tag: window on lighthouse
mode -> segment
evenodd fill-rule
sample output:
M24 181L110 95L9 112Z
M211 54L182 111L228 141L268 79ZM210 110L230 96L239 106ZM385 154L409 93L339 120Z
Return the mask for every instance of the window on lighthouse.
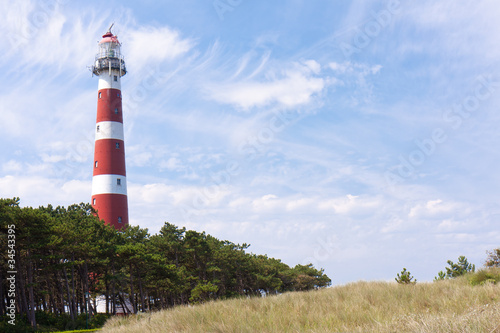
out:
M117 185L120 186L121 186L121 180L119 177L117 180Z
M98 166L98 161L95 161L95 168L99 167Z
M122 217L118 217L118 223L122 223Z
M117 82L117 76L115 74L114 79L114 81Z
M115 145L116 149L120 149L120 143L116 142L118 143L115 143Z

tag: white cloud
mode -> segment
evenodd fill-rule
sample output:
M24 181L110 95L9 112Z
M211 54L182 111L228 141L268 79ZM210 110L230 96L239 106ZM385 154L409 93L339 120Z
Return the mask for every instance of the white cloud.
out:
M424 203L419 203L412 207L407 217L414 218L437 217L449 214L451 214L457 210L461 206L455 203L445 202L439 198L435 200L430 200ZM467 208L462 206L462 209L464 210Z
M126 44L123 51L125 54L127 62L136 72L140 72L143 68L148 68L161 62L174 59L186 53L193 48L195 44L194 40L182 38L179 32L167 27L153 27L140 27L136 30L125 31Z
M299 211L303 209L308 210L311 206L316 204L317 203L317 199L313 198L301 198L294 200L290 200L286 205L286 211Z
M424 54L428 60L432 57L443 58L435 68L433 62L423 62L427 75L434 74L439 81L450 74L446 72L450 70L455 73L475 69L470 75L477 76L477 68L493 65L500 54L500 48L497 43L497 39L500 29L497 23L500 12L500 8L495 1L485 0L465 3L461 6L454 6L452 1L426 1L421 2L416 6L401 6L401 14L395 16L399 30L397 36L397 46L393 54L399 56L404 55L403 62L406 57Z
M308 61L304 61L304 65L305 65L315 74L319 74L321 71L321 66L317 61L313 60L306 60Z
M325 79L314 75L319 73L320 67L318 63L312 59L303 64L295 64L289 69L284 70L280 75L274 75L270 72L268 77L264 80L247 80L217 84L207 88L211 98L221 103L234 105L246 110L255 107L261 107L273 104L277 104L289 108L304 104L309 103L314 95L319 94L324 88L326 84Z
M392 215L385 224L381 230L382 233L389 233L393 232L402 231L404 228L408 226L408 223L397 215Z
M383 66L379 64L374 65L370 65L362 63L355 63L350 61L346 61L342 63L332 62L328 63L328 67L339 74L343 74L347 73L352 75L353 73L364 76L371 74L377 74Z
M231 191L225 186L192 186L168 185L164 183L152 183L141 185L142 184L131 183L129 185L130 191L129 195L136 201L150 204L154 203L156 204L167 203L170 205L181 205L188 206L194 210L201 210L207 208L216 208L221 202Z
M362 214L366 214L375 210L380 210L382 207L382 202L380 198L368 196L356 196L349 194L345 195L347 196L341 197L321 200L318 206L320 209L327 210L333 210L337 214L345 215L348 214L357 215Z
M242 209L240 208L250 207L252 203L251 199L247 197L239 197L237 198L232 200L228 203L228 207L232 209Z
M10 160L8 161L2 165L2 171L4 174L15 173L20 172L22 169L22 164L19 162L14 160Z
M159 167L162 168L167 169L172 171L176 171L181 170L184 168L181 162L181 160L175 157L172 157L168 159L168 160L160 162Z
M343 73L351 69L351 63L349 62L340 63L334 62L330 62L329 65L330 69L331 69L334 71L341 73Z
M43 162L48 163L55 163L63 161L68 157L64 155L52 154L51 155L44 153L42 153L41 156Z
M63 70L84 74L87 66L91 65L98 48L96 41L100 41L100 37L106 30L110 21L116 20L120 23L112 30L121 41L126 40L122 52L125 56L127 64L137 74L146 68L150 69L163 61L175 59L189 51L195 44L194 40L181 37L179 32L166 26L153 27L149 26L137 26L127 9L121 7L115 8L113 14L109 11L96 11L89 7L81 11L74 11L72 7L67 4L55 4L49 6L30 1L23 1L12 5L7 5L2 12L0 17L5 23L0 29L1 34L8 37L0 42L0 48L5 50L3 60L8 62L11 69L16 68L20 70L38 65L53 66L57 70L47 76L51 76Z
M132 166L144 167L150 163L153 156L152 152L146 151L141 151L139 150L143 147L134 147L139 149L133 149L131 153L131 149L127 149L127 165Z
M20 197L22 206L37 206L50 204L57 205L68 205L81 202L89 202L91 195L91 180L85 181L81 181L73 180L66 182L59 179L52 179L40 176L17 176L15 177L10 175L0 178L0 197L5 198Z
M90 193L91 189L91 181L89 180L84 181L78 180L70 180L62 185L61 188L64 193L69 196L76 193ZM89 195L83 202L89 202L90 200L90 195Z
M271 194L267 194L259 198L254 199L252 203L253 210L258 213L262 213L266 211L271 211L279 207L282 203L278 198L276 195Z
M130 191L129 195L136 203L141 202L150 204L153 203L157 203L166 202L170 201L175 190L172 186L164 185L166 184L157 183L141 185L139 184L132 183L128 185Z
M452 219L445 219L438 225L437 229L442 232L456 231L461 229L468 224L465 223L456 221Z
M22 1L23 5L14 5L11 13L7 12L6 24L1 29L2 34L9 37L7 45L1 45L8 50L3 59L10 64L11 69L23 70L39 65L53 66L54 70L46 76L50 77L63 70L83 69L92 62L93 55L96 51L95 41L88 36L98 36L102 20L106 19L106 14L97 17L92 10L86 11L91 22L83 22L84 18L82 13L71 12L69 8L63 5L45 6L36 2Z
M370 68L372 74L376 74L379 73L379 72L382 67L382 65L375 65Z

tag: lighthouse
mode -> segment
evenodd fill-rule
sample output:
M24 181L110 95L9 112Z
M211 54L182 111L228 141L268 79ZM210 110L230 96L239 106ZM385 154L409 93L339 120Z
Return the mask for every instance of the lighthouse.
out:
M120 50L121 45L116 37L111 31L112 25L102 37L92 70L93 74L98 77L97 113L95 131L95 145L93 167L92 192L92 199L91 204L95 208L100 219L113 226L117 229L122 229L128 225L128 211L125 154L122 106L121 77L127 73L125 63Z

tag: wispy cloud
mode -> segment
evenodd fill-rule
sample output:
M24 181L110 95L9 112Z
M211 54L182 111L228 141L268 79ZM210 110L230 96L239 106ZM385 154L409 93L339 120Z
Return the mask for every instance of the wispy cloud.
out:
M258 80L237 80L220 84L214 82L207 89L211 98L221 103L233 105L241 109L246 110L255 107L264 107L276 104L288 108L299 106L310 102L313 97L321 92L325 87L327 83L324 78L318 76L320 69L320 65L312 59L302 63L293 63L290 67L277 72L273 70L266 73L265 78Z
M124 49L127 59L127 61L137 74L146 69L156 68L160 62L174 59L189 52L195 45L194 39L183 38L179 32L166 26L156 27L149 26L149 27L140 26L136 29L125 30L123 38L127 39Z

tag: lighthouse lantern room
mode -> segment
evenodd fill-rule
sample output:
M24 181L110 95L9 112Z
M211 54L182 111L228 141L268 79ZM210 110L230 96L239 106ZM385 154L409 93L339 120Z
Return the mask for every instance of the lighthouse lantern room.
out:
M122 108L121 77L127 73L125 63L122 56L118 39L111 31L112 25L104 35L99 43L99 52L96 56L92 70L93 74L99 77L97 103L97 114L95 132L95 143L92 186L92 205L97 211L98 216L107 224L112 225L117 229L121 229L128 225L128 213L127 190L123 120Z

